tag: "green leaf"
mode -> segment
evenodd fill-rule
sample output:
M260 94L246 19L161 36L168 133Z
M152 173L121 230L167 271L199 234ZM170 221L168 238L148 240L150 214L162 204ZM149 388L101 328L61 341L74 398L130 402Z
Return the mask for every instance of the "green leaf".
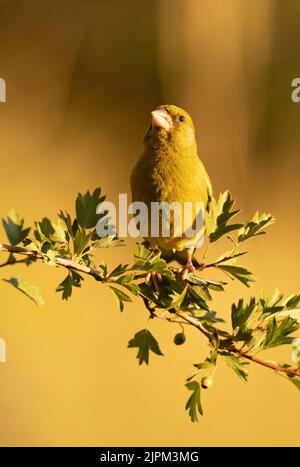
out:
M278 325L275 317L271 319L270 323L268 324L266 336L263 346L264 349L278 346L282 345L289 344L293 341L292 337L287 336L292 333L299 328L299 326L296 320L288 316Z
M218 352L215 350L211 352L211 353L206 359L205 361L200 363L194 364L194 368L195 367L200 370L204 369L208 369L216 365L217 355L218 357Z
M214 311L209 311L202 309L195 308L193 309L189 309L190 314L194 317L198 319L200 321L207 322L208 324L217 323L223 323L225 322L223 318L218 317L216 312Z
M265 340L266 335L266 331L264 330L259 330L261 329L253 331L251 336L247 336L248 338L244 340L247 342L247 346L248 350L260 349L262 347Z
M263 291L263 293L260 299L260 310L263 315L269 315L280 312L284 309L284 306L279 304L283 297L283 296L279 289L277 287L270 295L266 295Z
M136 243L134 250L134 262L137 263L138 261L142 261L145 262L154 257L154 254L143 244L145 243Z
M71 270L66 277L58 286L56 289L56 292L62 292L62 298L63 300L67 300L71 297L72 293L72 287L77 287L77 288L81 287L81 281L83 281L83 277L75 271Z
M215 219L213 223L214 225L210 227L210 231L209 238L210 242L214 242L223 236L233 231L241 228L244 224L227 224L240 210L232 210L234 205L234 201L231 196L231 195L228 191L220 195L218 202L212 208L212 215Z
M205 289L199 286L193 286L193 287L189 285L188 288L188 300L189 304L194 305L195 305L201 309L208 311L209 309L207 302L207 300L211 300L211 297L207 296Z
M227 283L223 281L212 280L208 279L204 279L194 275L188 277L187 281L192 284L203 286L215 291L224 291L224 285L227 285Z
M250 287L251 283L255 281L255 279L250 271L243 267L236 266L230 265L218 265L217 268L222 270L227 273L232 277L238 280L248 287Z
M44 217L41 222L36 223L37 228L42 237L47 240L50 240L51 235L54 234L55 230L51 222L48 218Z
M66 229L67 234L68 232L69 237L74 238L74 234L72 221L70 216L67 212L65 213L61 210L58 214L59 219L62 221ZM68 238L67 239L68 241Z
M134 276L134 274L126 274L119 277L115 280L115 282L121 285L135 295L138 295L139 291L139 289L138 285L133 282Z
M125 293L122 291L112 286L109 286L109 288L113 291L114 295L116 298L119 308L121 312L124 310L124 302L132 302L131 298Z
M299 390L300 390L300 379L296 377L291 377L290 375L289 379L294 386Z
M256 301L254 297L251 297L250 300L249 304L244 305L243 299L240 299L237 305L233 304L232 306L231 317L232 327L234 331L238 326L241 330L245 330L246 324L249 318L254 310L256 306Z
M263 300L264 304L264 306L269 308L274 307L274 306L279 304L283 297L283 295L280 290L279 288L275 288L275 289L268 294L267 294L263 291L262 295L261 296L261 300Z
M103 278L107 278L108 276L108 268L106 263L104 262L103 262L99 265L100 273L102 273Z
M174 301L169 305L168 309L177 310L179 310L186 296L188 288L188 286L186 286L181 293L177 295Z
M67 240L67 235L68 231L67 227L65 223L62 219L58 219L58 223L56 224L51 223L54 230L50 237L51 241L55 243L65 243Z
M78 193L76 201L76 216L78 223L81 227L89 229L90 228L94 228L102 215L96 213L97 206L106 198L104 197L100 197L101 189L97 187L92 194L88 191L84 194Z
M61 292L62 290L62 299L64 300L68 300L68 298L70 298L72 294L72 280L70 274L68 274L64 280L57 286L56 291L57 292Z
M136 244L134 254L134 264L132 268L134 270L139 270L159 273L163 276L170 278L170 279L174 277L174 275L168 267L168 265L165 260L156 255L148 249L146 248L144 244Z
M295 310L287 310L282 307L282 308L280 309L284 311L277 310L276 315L276 319L286 318L288 316L298 322L298 326L300 323L300 308L296 308ZM278 306L277 308L279 308Z
M85 229L81 229L79 228L76 232L74 242L74 252L79 256L83 253L86 247L88 246L90 237L86 232Z
M128 264L119 264L119 265L115 267L111 273L110 272L109 277L113 277L118 276L122 274L124 274L128 267Z
M18 276L10 278L11 279L4 279L4 281L9 283L19 290L19 291L23 293L29 298L37 305L43 305L44 301L39 291L39 289L25 278L19 275Z
M206 302L208 302L212 300L212 297L207 286L201 285L203 286L197 285L193 285L195 286L189 285L189 291L192 289L197 292L198 296L199 296Z
M238 234L238 242L244 241L256 236L265 234L266 232L262 230L275 222L275 218L270 214L262 214L256 213L252 220L246 223L240 230Z
M158 355L163 356L163 354L160 349L158 343L152 334L147 329L143 329L135 334L134 338L130 340L128 344L128 348L138 348L137 358L139 361L139 365L145 362L148 366L149 360L149 351L151 351Z
M192 391L192 394L187 401L185 409L189 411L188 412L192 422L194 422L198 421L198 414L203 415L203 411L201 403L200 394L201 396L201 388L199 383L195 381L191 381L186 384L186 388L190 391Z
M292 359L297 365L299 369L300 367L300 338L294 338L292 342Z
M234 370L235 372L242 380L247 381L248 375L248 373L244 366L250 364L240 357L239 357L228 352L225 351L220 353L223 358L228 366Z
M2 221L6 234L11 245L16 245L22 242L27 236L29 234L30 228L23 229L24 224L24 220L12 209L7 215L7 220L3 219Z
M46 252L46 256L44 256L44 260L46 260L48 265L55 266L55 261L56 255L54 250L50 248L48 248Z
M124 240L122 240L115 236L106 236L95 241L92 245L95 248L107 248L123 246L125 245Z
M145 299L148 301L153 302L156 306L160 308L164 308L168 309L168 308L171 304L173 300L172 296L172 292L168 291L167 289L160 286L159 291L159 297L158 294L154 292L153 288L149 286L150 285L144 283L140 283L138 286L139 290L139 294Z
M300 307L300 295L294 295L290 297L286 300L284 306L287 310L296 309Z

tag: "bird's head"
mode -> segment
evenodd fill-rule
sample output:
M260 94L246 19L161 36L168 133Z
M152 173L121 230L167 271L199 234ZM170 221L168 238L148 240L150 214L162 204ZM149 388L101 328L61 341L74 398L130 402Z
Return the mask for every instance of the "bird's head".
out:
M152 145L156 146L168 144L180 149L187 148L195 144L195 128L192 119L186 111L174 105L161 105L151 112L151 122L144 139L145 146Z

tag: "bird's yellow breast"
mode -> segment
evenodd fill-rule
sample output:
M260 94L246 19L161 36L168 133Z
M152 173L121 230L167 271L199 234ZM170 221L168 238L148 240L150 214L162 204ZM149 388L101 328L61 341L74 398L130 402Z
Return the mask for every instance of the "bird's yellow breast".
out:
M170 236L163 237L161 233L157 236L149 234L147 238L151 245L164 249L170 249L181 250L192 245L197 241L198 237L203 236L203 230L195 236L190 238L184 235L184 219L185 203L190 203L191 209L191 219L193 223L200 203L206 208L211 192L211 187L209 179L205 169L197 154L196 144L185 148L171 146L167 144L161 144L157 147L146 147L144 151L133 170L131 178L131 188L133 201L142 201L147 205L149 214L148 222L150 227L151 220L150 213L152 202L180 203L182 207L182 219L181 226L182 236L177 236L180 223L176 222L171 212L170 225Z

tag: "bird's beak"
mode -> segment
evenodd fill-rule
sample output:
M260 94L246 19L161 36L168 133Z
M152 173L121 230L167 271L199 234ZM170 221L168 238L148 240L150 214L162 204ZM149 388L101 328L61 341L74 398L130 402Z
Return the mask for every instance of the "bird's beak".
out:
M162 109L158 110L155 110L151 112L152 123L152 127L156 127L165 129L168 133L172 127L172 119L168 112Z

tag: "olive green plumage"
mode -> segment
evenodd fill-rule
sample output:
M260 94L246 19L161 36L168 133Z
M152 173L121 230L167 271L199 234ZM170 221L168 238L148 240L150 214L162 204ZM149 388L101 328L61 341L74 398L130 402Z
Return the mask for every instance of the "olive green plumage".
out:
M149 206L151 202L190 202L194 203L201 202L207 207L212 195L211 183L204 167L197 154L197 149L194 126L191 117L182 109L173 105L164 105L157 108L152 114L152 121L144 138L144 150L132 171L131 179L132 201L142 201ZM153 247L158 247L162 249L168 249L181 250L191 246L197 238L174 237L175 233L171 224L170 237L148 237L147 239Z

